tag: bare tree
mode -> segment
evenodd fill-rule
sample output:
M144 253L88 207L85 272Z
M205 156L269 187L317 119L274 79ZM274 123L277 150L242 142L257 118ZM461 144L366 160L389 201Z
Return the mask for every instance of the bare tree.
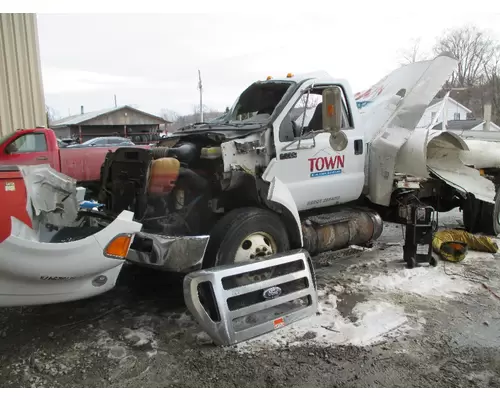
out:
M497 122L500 121L500 51L497 50L494 56L491 60L487 68L485 68L485 74L486 82L483 86L482 95L483 96L482 103L483 105L488 102L492 104L492 120Z
M168 126L169 131L175 131L185 126L198 122L200 121L199 105L192 105L192 113L185 115L181 115L174 111L166 109L162 109L160 112L160 116L161 116L171 122L173 122ZM212 108L204 105L204 120L208 122L213 119L219 117L224 113Z
M309 94L307 97L307 93L304 93L299 100L299 104L301 108L306 109L311 109L316 107L320 102L320 100L321 96L313 94Z
M410 44L408 48L402 49L399 52L400 61L399 61L401 65L405 65L425 60L429 56L421 49L421 37L412 39Z
M172 110L164 108L162 110L161 108L159 115L164 119L170 122L176 122L179 117L179 114L173 110Z
M55 121L59 119L60 119L60 114L53 108L49 106L45 106L46 112L47 126L49 126Z
M434 49L436 55L446 52L451 53L459 62L457 70L452 75L448 83L449 87L470 87L484 83L485 72L490 66L491 61L497 50L497 45L487 32L479 30L476 26L466 26L446 31L444 34L437 42Z

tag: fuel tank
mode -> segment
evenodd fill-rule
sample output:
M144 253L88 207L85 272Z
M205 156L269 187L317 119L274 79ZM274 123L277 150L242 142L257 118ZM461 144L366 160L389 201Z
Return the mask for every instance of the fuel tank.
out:
M379 214L371 210L362 208L350 208L327 214L322 214L309 217L302 222L302 228L304 243L304 248L312 255L328 251L343 249L351 245L364 245L379 238L383 230L383 222Z

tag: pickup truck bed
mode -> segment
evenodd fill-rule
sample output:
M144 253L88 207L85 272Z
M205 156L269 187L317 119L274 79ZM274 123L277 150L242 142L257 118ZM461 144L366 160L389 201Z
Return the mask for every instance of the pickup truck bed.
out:
M90 187L94 183L98 182L100 178L100 170L106 156L109 151L114 151L119 147L97 147L75 148L59 148L55 134L51 129L41 128L19 130L4 138L0 139L0 165L34 165L47 164L54 169L74 179L82 186ZM137 146L140 147L150 147L149 145Z
M66 175L75 179L79 182L92 182L99 181L100 177L100 169L108 152L116 150L115 147L99 147L94 148L63 148L59 149L59 162L60 166L59 171Z

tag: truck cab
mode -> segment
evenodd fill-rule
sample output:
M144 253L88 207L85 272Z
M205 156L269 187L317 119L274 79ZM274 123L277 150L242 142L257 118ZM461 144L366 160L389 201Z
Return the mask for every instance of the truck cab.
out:
M59 148L56 136L52 131L43 127L39 127L34 129L20 129L1 139L0 142L0 164L21 165L27 165L48 164L56 170L60 171L61 167L59 153Z
M364 131L357 111L356 102L348 82L325 77L306 79L299 77L295 80L297 87L272 123L274 157L270 162L265 173L266 180L277 178L288 188L299 211L351 202L356 200L361 196L365 180L365 159L366 155ZM341 123L339 128L345 133L346 142L339 149L331 146L331 132L325 130L323 124L323 97L325 90L339 90L341 110L335 110L340 113Z

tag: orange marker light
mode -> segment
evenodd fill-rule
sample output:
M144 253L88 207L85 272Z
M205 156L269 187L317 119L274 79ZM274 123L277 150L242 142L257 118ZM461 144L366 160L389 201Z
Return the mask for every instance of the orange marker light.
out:
M266 80L271 80L272 78L272 76L268 76Z
M131 244L132 236L131 234L120 234L110 241L106 247L104 251L104 255L110 258L125 259L128 253L129 248Z
M292 73L288 73L287 76L287 78L290 78L294 76Z
M279 317L281 318L278 318L273 321L273 325L274 329L277 329L285 326L285 322L283 317Z
M335 112L335 108L333 104L329 104L328 106L327 104L327 113L329 117L330 117L334 116Z

